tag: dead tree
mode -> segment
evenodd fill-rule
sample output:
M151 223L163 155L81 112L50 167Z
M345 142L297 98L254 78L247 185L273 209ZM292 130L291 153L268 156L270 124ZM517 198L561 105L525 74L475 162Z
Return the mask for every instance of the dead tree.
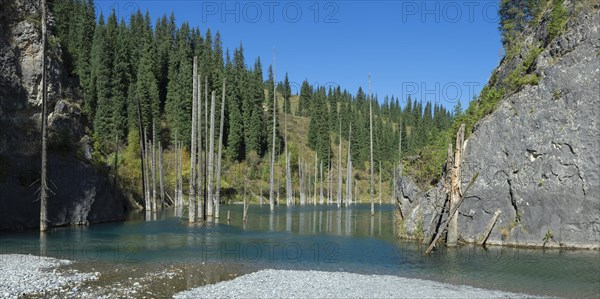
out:
M320 167L320 204L322 205L324 204L323 181L323 163L321 160Z
M287 122L286 103L287 91L284 95L284 151L286 159L286 190L287 206L291 205L293 201L292 194L291 168L290 165L290 154L292 154L288 152L287 128Z
M153 136L151 145L152 147L152 186L153 190L152 203L152 210L155 211L157 210L157 186L156 182L157 178L157 165L156 144L156 139L157 141L156 133L155 124L153 120Z
M462 195L460 176L461 176L462 151L464 140L464 131L465 127L463 123L459 129L457 135L454 156L454 162L451 180L450 199L450 206L455 212L450 215L450 222L448 230L447 243L448 246L456 246L458 239L458 209L454 209L457 205Z
M179 206L183 206L183 144L180 140L179 145L179 159L178 180L178 185L179 183L178 190L178 194Z
M205 76L204 99L204 132L205 140L204 149L205 147L204 154L205 154L204 159L204 199L203 214L205 220L207 213L209 199L211 198L208 192L208 164L209 136L209 127L208 116L209 112L208 105L208 78L209 77Z
M273 82L273 107L272 111L273 115L272 138L271 160L270 169L270 173L269 186L270 184L269 198L270 210L273 211L274 209L274 173L275 153L276 145L275 147L276 139L276 113L277 109L276 92L276 84L275 73L276 75L275 66L276 53L274 49L274 59Z
M369 91L370 95L369 100L370 124L370 180L370 196L371 212L371 216L374 216L374 184L373 179L374 181L373 154L373 127L372 102L373 102L371 90L371 83L370 74L369 76Z
M42 109L41 120L42 124L41 133L41 175L40 180L41 184L40 191L40 231L45 232L48 226L47 211L48 189L47 180L48 182L47 173L47 97L46 50L47 36L46 13L46 0L41 0L42 12L41 22L42 28Z
M315 155L314 174L314 179L313 183L314 187L313 198L313 204L316 205L317 203L317 193L318 175L318 156L316 152L315 151Z
M300 201L300 205L304 205L305 203L305 197L304 182L303 167L303 163L301 160L300 155L298 158L298 163L299 181L299 185Z
M380 160L379 162L379 191L378 189L379 195L379 205L383 204L382 203L382 196L383 194L382 189L382 165Z
M165 197L164 182L163 161L163 152L161 143L159 140L158 144L159 152L158 160L159 168L159 184L160 194L161 206L161 210L165 208Z
M209 142L208 164L207 185L207 216L208 218L212 217L214 212L213 208L214 204L213 191L214 162L214 146L215 114L215 106L216 96L215 91L213 91L211 97L210 123Z
M486 242L497 220L501 213L501 209L498 209L490 220L478 242L478 245L485 245Z
M352 167L351 150L351 142L352 126L350 123L349 132L348 145L347 164L347 168L346 189L346 198L345 205L347 206L352 203L353 197L353 189L352 191L353 185L352 171L353 165Z
M217 157L216 191L215 200L215 217L219 219L220 197L221 175L221 168L223 141L224 122L225 114L224 115L225 107L226 81L226 77L223 81L222 95L221 110L220 118L219 139L219 145Z
M197 181L196 185L197 189L198 202L197 209L197 215L198 219L203 220L204 218L204 205L205 201L203 189L203 184L204 170L202 144L202 117L203 113L202 106L202 85L201 76L199 73L197 77L198 91L198 97L196 98L198 110L197 115L197 121L196 125L197 129L197 145L198 159L197 176L196 174Z
M197 113L197 101L198 95L197 58L198 57L194 56L193 61L193 81L192 108L191 131L190 158L190 166L189 189L189 193L188 208L189 216L188 223L194 223L196 217L195 215L196 209L195 205L196 201L195 175L196 169L196 141L197 133L196 135Z
M146 128L144 128L143 137L144 143L143 141L144 153L144 159L145 163L144 167L145 171L144 178L145 176L145 189L146 207L146 211L151 211L151 207L150 186L149 165L150 163L148 157L149 156L148 149L148 145L147 132Z
M425 255L427 255L432 251L435 246L443 231L447 228L453 217L447 217L444 221L440 226L434 238L433 238L431 243L425 252ZM459 207L463 201L466 193L470 188L477 178L479 174L480 173L476 173L471 179L463 195L464 196L460 196L456 204L452 207L451 207L449 215L453 215L457 213Z
M175 145L174 152L174 173L175 171L174 180L174 199L173 201L175 206L178 207L179 205L178 197L179 191L178 189L179 185L178 177L179 173L179 153L178 155L179 150L177 137L176 136L174 147Z
M337 207L341 207L343 199L342 191L343 187L342 165L342 144L341 125L341 121L340 119L339 140L338 161L338 182L337 203Z

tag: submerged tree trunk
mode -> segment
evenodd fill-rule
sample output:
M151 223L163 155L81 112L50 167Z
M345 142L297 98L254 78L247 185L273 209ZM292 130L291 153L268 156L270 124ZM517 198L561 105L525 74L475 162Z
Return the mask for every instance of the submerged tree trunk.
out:
M145 207L147 212L152 210L151 209L150 184L150 177L149 173L150 169L149 164L151 163L147 160L149 160L148 145L147 132L146 128L144 128L143 137L144 143L143 141L144 151L144 159L145 163L144 167L145 171L144 178L145 176L145 189L146 207Z
M213 191L214 161L214 146L215 114L215 107L216 95L214 90L211 97L210 123L209 142L208 164L207 187L207 216L208 218L212 217L214 212L213 208L214 204Z
M318 175L318 156L316 152L315 154L314 175L313 188L314 186L313 199L313 204L316 205L317 203L317 193Z
M324 204L324 200L323 185L323 163L321 160L320 165L320 202L318 202L322 205Z
M219 140L219 145L217 157L217 166L216 185L215 208L215 217L219 219L220 199L221 173L221 167L223 142L224 120L225 115L224 113L225 107L225 103L226 79L224 79L223 84L222 93L221 112L220 117Z
M48 226L47 211L48 190L47 179L48 181L47 174L47 97L46 50L47 37L46 12L46 0L41 0L42 12L42 56L42 92L41 137L41 175L40 180L41 184L40 189L40 232L45 232Z
M180 140L179 145L179 161L178 178L178 182L179 186L178 189L179 205L183 207L183 144Z
M196 204L196 190L195 186L196 178L195 180L196 164L196 126L198 89L197 64L197 58L198 57L194 56L193 61L193 81L192 108L191 131L190 158L190 166L189 189L189 193L188 208L189 216L188 223L194 223L196 219L195 213L196 209L195 202Z

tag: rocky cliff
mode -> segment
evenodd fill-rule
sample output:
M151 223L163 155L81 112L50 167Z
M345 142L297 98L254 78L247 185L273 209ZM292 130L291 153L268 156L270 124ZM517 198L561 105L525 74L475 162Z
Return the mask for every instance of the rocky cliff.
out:
M41 39L40 10L38 1L20 0L0 0L0 207L0 230L33 228L39 225L39 203L37 199L40 153L41 97ZM82 97L78 94L77 82L63 70L60 59L61 55L60 42L51 33L55 24L51 15L49 21L48 81L49 103L49 174L51 193L48 205L51 226L89 223L124 219L127 205L121 193L115 188L108 176L95 168L91 162L90 138L86 136L87 120L81 111Z
M565 29L558 37L548 41L548 16L543 17L539 24L526 30L522 50L513 57L504 59L494 73L491 84L502 81L529 56L530 49L539 47L539 53L530 67L531 73L539 77L537 84L523 86L516 91L505 95L494 112L478 122L465 144L462 175L463 187L476 172L480 174L459 209L459 233L464 242L476 242L497 209L501 214L487 242L489 244L511 245L596 248L600 247L600 142L598 121L600 117L600 4L596 2L582 9L577 2L564 2L571 14ZM398 184L406 220L403 226L407 236L426 234L436 205L441 203L439 190L420 191L409 178L402 178Z

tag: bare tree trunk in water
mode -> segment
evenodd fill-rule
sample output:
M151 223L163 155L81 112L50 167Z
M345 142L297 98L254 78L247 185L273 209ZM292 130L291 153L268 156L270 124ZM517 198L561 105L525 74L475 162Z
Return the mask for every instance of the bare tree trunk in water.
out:
M317 193L318 175L318 158L317 153L315 153L315 157L314 174L314 179L313 183L314 187L313 198L313 204L316 205L317 203Z
M197 101L198 95L197 58L195 55L193 58L193 81L192 108L191 131L190 158L190 174L189 181L188 218L188 223L194 223L196 220L196 214L195 216L196 208L195 204L196 202L196 191L195 184L196 180L195 176L196 168L196 128L197 120L196 121L197 114Z
M223 136L224 126L224 120L225 116L224 112L225 106L226 82L226 77L223 82L221 107L219 135L219 145L217 157L216 191L215 202L215 217L219 219L220 201L221 174L222 160Z
M374 173L373 162L374 164L373 155L373 122L372 117L373 119L372 110L372 104L373 98L372 100L371 85L371 79L369 74L369 97L370 119L370 196L371 212L371 216L374 216Z
M214 212L213 208L214 204L213 191L214 157L214 147L215 113L215 107L216 95L214 90L211 97L210 128L209 143L208 164L207 187L207 202L208 200L207 209L207 218L211 218Z
M48 190L47 183L48 178L47 177L47 97L46 50L47 37L46 12L46 0L41 0L42 12L42 69L42 109L41 120L42 124L41 133L41 175L40 180L41 184L40 191L40 232L45 232L48 226L47 211Z
M153 128L152 149L152 185L153 189L152 204L152 211L156 211L157 209L157 190L156 186L157 174L157 166L156 145L156 139L157 141L156 134L155 124L153 120Z
M339 141L338 160L338 182L337 203L337 207L341 207L343 199L343 193L342 195L343 185L342 164L342 144L341 125L341 121L340 119L339 137Z
M197 216L199 220L204 220L205 217L204 212L204 208L205 200L203 186L204 171L205 167L204 166L202 146L203 146L202 129L202 117L203 113L202 106L202 83L201 76L199 73L197 77L198 91L198 96L196 99L198 109L197 116L197 121L196 125L197 129L197 150L198 154L197 181L196 185L197 189L198 202L197 209Z
M461 176L462 151L464 140L464 135L465 125L462 124L457 134L456 141L456 145L454 157L454 165L451 179L450 208L456 210L453 214L448 216L451 217L448 228L447 246L456 246L458 239L458 209L455 209L462 195L461 184Z
M277 109L276 90L276 83L275 74L276 76L275 65L276 53L274 49L274 60L273 83L273 107L272 111L273 115L272 140L271 159L270 171L270 175L269 186L270 184L269 198L270 210L273 211L275 202L274 197L274 171L275 153L276 145L275 147L276 135L276 121L277 117L276 113Z
M161 209L162 211L165 207L165 203L164 198L165 194L164 187L164 182L163 161L163 152L161 143L159 140L158 144L159 156L158 155L159 165L159 185L160 191Z
M347 164L346 193L346 198L345 205L347 206L352 203L353 197L353 185L352 170L351 147L351 140L352 126L350 123L349 129L348 148L347 160Z

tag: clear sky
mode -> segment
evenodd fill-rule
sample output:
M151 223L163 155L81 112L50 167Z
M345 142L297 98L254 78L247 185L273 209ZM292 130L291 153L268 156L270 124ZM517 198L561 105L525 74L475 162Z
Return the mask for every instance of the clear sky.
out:
M439 102L451 108L459 97L464 108L472 97L480 91L499 62L502 48L497 18L498 0L484 1L337 1L242 1L156 0L134 1L96 0L97 10L107 16L113 7L119 16L127 19L134 10L149 11L153 21L164 14L175 13L177 24L187 21L193 26L198 26L204 33L208 27L213 33L220 30L225 48L233 49L242 43L247 64L252 65L256 57L260 56L265 76L267 67L273 62L273 48L277 49L276 75L279 81L288 71L293 90L297 90L305 78L312 84L327 85L340 85L354 94L360 85L368 90L368 74L372 76L372 91L382 100L385 95L393 95L404 100L409 94L413 98Z

